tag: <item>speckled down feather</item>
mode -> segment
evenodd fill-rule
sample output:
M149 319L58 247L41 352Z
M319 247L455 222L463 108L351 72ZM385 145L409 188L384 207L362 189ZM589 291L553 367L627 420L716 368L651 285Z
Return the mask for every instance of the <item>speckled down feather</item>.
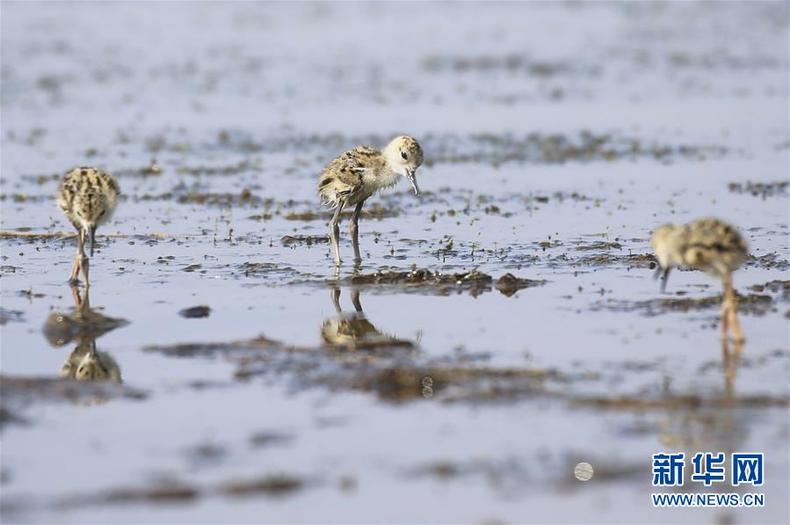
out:
M355 205L365 200L378 191L393 186L398 183L406 168L417 169L423 162L423 151L416 139L405 135L394 138L382 151L369 146L360 146L347 151L331 161L319 176L318 191L322 203L332 206L342 205Z
M684 225L665 225L656 230L651 242L660 260L664 266L683 265L698 269L717 276L723 276L739 268L748 257L748 245L736 228L725 222L715 218L702 218Z
M704 270L718 263L724 264L729 271L733 271L740 267L748 256L748 247L744 239L734 227L720 220L711 218L706 218L691 222L688 226L687 243L684 247L683 260L690 266Z
M107 221L114 211L120 191L117 182L108 174L96 168L88 167L80 167L69 171L64 178L57 193L57 204L77 230L88 225L99 225Z
M367 146L361 146L345 152L330 162L319 177L318 190L322 203L335 207L341 201L353 205L370 197L375 190L365 186L363 175L368 172L373 178L386 171L386 162L381 152L374 148ZM392 184L397 183L397 178L393 178Z

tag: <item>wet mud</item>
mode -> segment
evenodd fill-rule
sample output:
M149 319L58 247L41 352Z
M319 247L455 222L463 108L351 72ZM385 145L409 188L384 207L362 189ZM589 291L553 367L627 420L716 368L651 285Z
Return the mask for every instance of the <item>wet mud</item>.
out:
M378 289L390 287L402 292L436 293L440 295L448 295L452 293L470 293L473 297L496 288L504 295L509 296L522 289L545 284L545 281L520 278L508 273L496 280L490 275L474 270L467 272L446 274L422 268L409 271L381 271L370 274L356 274L337 281L337 285L359 288L367 288L374 287Z

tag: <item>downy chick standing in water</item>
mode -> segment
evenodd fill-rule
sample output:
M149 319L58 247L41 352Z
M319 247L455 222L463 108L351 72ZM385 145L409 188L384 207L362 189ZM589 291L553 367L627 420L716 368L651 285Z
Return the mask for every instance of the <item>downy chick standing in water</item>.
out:
M78 232L77 250L70 275L69 282L76 283L81 272L84 277L86 286L89 286L89 260L84 250L86 241L90 239L90 253L92 257L95 246L95 232L98 226L108 221L114 212L120 191L117 182L108 174L96 168L88 167L81 167L72 170L65 175L57 194L57 203L59 207Z
M358 239L358 221L365 200L381 189L394 186L402 175L409 181L416 196L420 195L416 179L416 170L423 164L423 152L417 140L409 136L397 136L382 150L366 146L357 147L342 154L330 162L319 177L318 192L322 203L333 207L335 211L330 223L330 237L336 265L341 263L339 247L339 226L341 214L345 206L355 205L349 228L355 255L355 262L361 262L361 258Z
M659 265L656 276L662 276L662 291L665 290L667 279L671 269L678 266L686 266L703 271L722 281L724 289L721 314L722 324L722 337L726 338L730 327L736 341L743 341L744 337L737 315L737 299L732 284L732 273L742 265L748 257L748 246L736 228L718 219L712 218L702 218L684 225L666 224L656 229L651 238L651 244L654 249Z

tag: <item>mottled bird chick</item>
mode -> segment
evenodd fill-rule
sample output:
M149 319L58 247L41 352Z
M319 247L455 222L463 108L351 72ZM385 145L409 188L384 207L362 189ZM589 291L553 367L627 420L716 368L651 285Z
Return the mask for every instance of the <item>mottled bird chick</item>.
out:
M703 271L714 277L721 279L724 286L724 294L722 308L722 334L725 338L730 327L736 340L743 341L743 334L737 316L737 301L732 285L732 273L744 263L748 256L748 248L744 239L734 227L720 220L713 218L703 218L684 225L665 224L656 229L651 239L651 244L655 251L659 266L655 276L662 276L662 291L664 291L671 267L686 266Z
M98 169L90 167L80 167L72 170L66 174L58 190L57 201L59 207L78 232L78 245L69 281L73 283L77 282L80 271L83 275L87 287L89 283L89 261L84 249L86 240L90 238L90 254L93 255L95 244L95 232L97 227L109 220L115 209L118 196L120 192L117 182L108 174Z
M409 180L416 196L420 195L416 179L416 170L423 164L423 152L418 142L410 136L397 136L382 150L364 146L355 148L344 153L330 162L319 177L318 192L322 203L333 207L335 211L330 223L330 238L334 251L336 265L340 265L339 240L339 223L343 208L348 205L355 205L349 227L355 254L355 262L361 261L358 239L358 221L365 200L379 190L395 185L401 175Z

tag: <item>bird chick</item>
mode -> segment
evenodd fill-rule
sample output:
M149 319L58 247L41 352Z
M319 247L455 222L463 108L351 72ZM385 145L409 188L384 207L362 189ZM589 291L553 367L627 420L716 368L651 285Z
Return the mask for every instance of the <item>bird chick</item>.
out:
M322 203L336 209L330 223L330 238L334 253L336 266L341 263L339 247L339 230L340 216L345 206L355 205L349 228L355 253L355 262L361 261L358 239L358 221L364 202L377 191L395 185L401 176L406 178L411 185L415 195L419 197L420 193L416 178L416 170L423 164L423 151L416 139L409 136L397 136L382 150L366 146L357 147L342 154L330 162L319 177L318 192Z
M57 194L57 203L59 207L78 232L77 251L69 280L73 283L77 282L79 274L83 274L86 285L89 285L89 261L84 249L86 240L90 239L90 253L92 257L95 246L95 234L97 227L109 220L115 210L120 191L117 182L108 174L96 168L88 167L80 167L70 171L64 176Z
M743 334L737 316L737 301L732 285L732 273L744 263L748 256L748 246L736 228L716 218L702 218L684 225L666 224L661 226L654 231L651 241L658 263L656 277L662 276L661 291L665 291L667 280L672 267L685 266L700 270L723 281L724 293L722 311L722 332L725 337L731 325L735 340L743 341Z

